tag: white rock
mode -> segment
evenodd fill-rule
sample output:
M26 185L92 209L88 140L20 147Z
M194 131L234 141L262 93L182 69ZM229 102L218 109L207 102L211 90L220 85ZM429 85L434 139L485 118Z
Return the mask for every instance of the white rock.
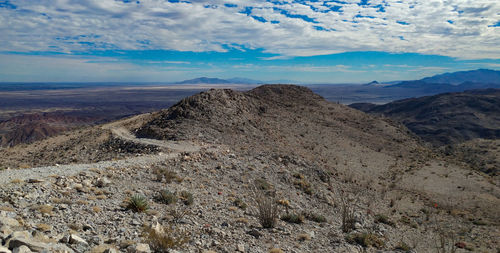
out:
M71 234L71 235L69 239L69 243L72 244L80 244L86 246L88 246L88 244L85 240L78 236L74 234Z
M0 226L4 226L15 227L19 226L19 222L15 219L8 217L0 217Z
M8 248L1 246L0 247L0 253L12 253Z
M151 253L151 252L150 248L148 244L139 243L134 246L128 248L128 252L131 253Z
M237 251L240 252L245 252L245 245L243 244L238 244L237 247Z

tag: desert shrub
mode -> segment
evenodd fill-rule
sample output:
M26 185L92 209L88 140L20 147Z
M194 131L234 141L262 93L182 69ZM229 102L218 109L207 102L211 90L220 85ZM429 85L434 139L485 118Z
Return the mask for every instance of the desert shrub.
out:
M134 195L127 200L127 204L126 208L133 211L138 212L142 212L146 211L149 207L149 205L146 198L144 196L138 195Z
M294 183L295 187L301 190L305 193L309 195L312 195L314 191L311 184L305 179L304 178L294 181Z
M255 179L254 183L255 187L259 190L265 191L269 191L272 190L273 186L268 182L265 179L261 178L257 178L259 179Z
M354 208L351 204L347 202L344 202L340 205L342 205L341 215L342 221L341 226L343 233L347 233L355 229L355 225Z
M160 191L159 195L155 199L159 202L167 205L176 203L178 199L176 193L173 193L166 189L161 191Z
M304 222L305 218L302 214L286 214L281 217L281 220L285 221L289 223L302 224Z
M407 252L411 250L411 247L406 243L402 241L400 241L395 247L394 249L397 250Z
M161 182L164 178L167 184L168 183L172 183L172 181L181 182L182 182L183 178L179 177L175 171L170 170L166 168L156 168L153 172L156 176L156 180Z
M256 194L255 200L257 205L258 211L258 215L259 221L263 228L273 228L275 225L279 214L278 205L275 200L273 196L269 196L261 192Z
M142 235L146 243L150 245L154 252L167 252L171 249L179 248L187 242L189 241L189 233L180 231L172 226L162 226L158 224L156 227L144 227Z
M355 234L351 234L346 237L346 241L352 244L357 244L366 248L366 247L370 247L381 248L385 245L384 241L377 236L377 235L370 233L353 233Z
M187 191L181 191L180 194L179 199L186 205L192 205L194 203L194 199L193 194Z
M307 220L313 221L318 223L322 223L327 222L327 219L323 216L319 214L313 213L303 213L303 214Z
M175 223L179 223L183 218L189 211L186 209L177 209L177 208L169 211L169 215L172 216L173 222Z
M394 225L394 221L393 223L386 215L380 214L376 214L378 215L375 215L374 219L375 223L381 223L386 224L392 226Z
M238 198L234 200L233 203L235 206L241 209L246 209L247 207L247 205L242 199Z

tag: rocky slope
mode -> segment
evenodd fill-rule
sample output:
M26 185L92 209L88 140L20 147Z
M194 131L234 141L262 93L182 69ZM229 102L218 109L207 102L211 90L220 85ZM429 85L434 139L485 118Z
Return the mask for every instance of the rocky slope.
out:
M169 109L67 134L39 143L7 149L9 159L0 157L2 163L26 162L25 155L43 153L36 159L39 164L57 161L78 162L72 165L48 167L55 174L47 177L34 173L27 178L13 170L0 171L0 178L8 176L10 183L0 185L1 211L5 221L1 237L3 245L14 251L23 244L34 251L41 251L25 242L35 242L46 251L61 246L68 252L139 252L160 251L158 242L178 238L177 252L387 252L398 251L432 252L440 248L440 241L459 252L470 250L493 252L498 248L499 217L498 210L500 191L485 175L456 165L436 156L403 126L338 104L330 103L303 87L283 86L262 86L250 91L212 90L184 99ZM270 199L278 214L274 228L264 228L260 220L259 204ZM200 149L190 152L180 152L161 148L164 144L178 142L199 145ZM130 205L132 196L141 195L150 206L144 213ZM117 135L116 129L130 130L138 136L156 140L140 141L127 134ZM112 162L85 164L79 163L126 158ZM25 243L12 244L10 238L24 238ZM165 237L160 241L153 231ZM110 145L111 139L121 145ZM68 173L56 173L61 169Z
M487 89L483 90L475 90L457 93L448 93L432 96L400 100L383 105L371 106L364 104L353 104L351 107L373 114L379 114L401 122L416 134L426 141L438 145L459 143L476 138L493 139L500 138L500 89Z

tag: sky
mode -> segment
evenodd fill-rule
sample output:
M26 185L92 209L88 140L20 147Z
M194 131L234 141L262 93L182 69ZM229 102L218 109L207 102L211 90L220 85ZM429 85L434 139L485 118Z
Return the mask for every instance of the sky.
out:
M372 81L411 80L442 73L483 68L500 70L500 2L496 0L340 0L334 1L224 0L167 0L0 0L0 82L172 82L204 76L222 78L242 77L272 82L291 80L302 83L362 83Z

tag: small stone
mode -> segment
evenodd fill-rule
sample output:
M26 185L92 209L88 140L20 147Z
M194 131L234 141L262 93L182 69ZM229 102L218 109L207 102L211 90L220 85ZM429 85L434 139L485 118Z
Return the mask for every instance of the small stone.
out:
M238 244L237 247L237 251L240 252L245 252L245 245L243 244Z
M259 238L262 236L262 232L261 234L258 230L254 229L249 231L248 230L247 234L251 235L258 239Z
M14 249L13 249L12 253L30 253L32 252L27 246L23 245L19 247L18 247Z
M86 246L88 246L88 244L85 240L78 236L74 234L71 234L70 238L69 239L69 243L72 244L78 244Z
M41 179L30 179L29 178L28 183L38 183L45 182L45 180Z
M129 247L129 248L128 252L133 253L151 253L151 252L150 248L148 244L139 243L134 246Z
M105 187L111 184L111 181L106 177L102 177L104 178L99 178L96 183L96 186L99 187Z

